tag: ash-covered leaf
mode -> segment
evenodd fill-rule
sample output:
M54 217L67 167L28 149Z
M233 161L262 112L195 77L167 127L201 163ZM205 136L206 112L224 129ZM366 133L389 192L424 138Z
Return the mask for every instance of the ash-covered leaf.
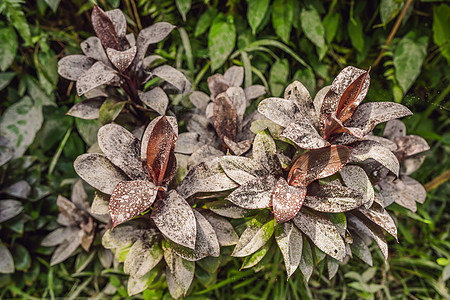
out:
M213 100L217 97L216 96L226 91L230 86L230 84L225 78L222 74L215 74L207 78L207 80L208 86L210 91L211 97Z
M412 113L409 109L402 105L397 103L389 102L369 102L361 105L356 109L353 115L349 124L349 127L353 127L361 129L364 135L365 135L372 131L377 124L385 122L394 119L412 115Z
M128 296L132 296L141 293L145 290L146 290L156 277L159 273L157 270L151 270L144 275L140 277L135 277L131 276L128 278L127 289Z
M253 160L259 163L268 170L271 175L277 175L281 174L281 167L280 162L277 156L277 151L275 142L271 136L265 131L260 131L256 136L253 143L253 150L252 154L253 156Z
M274 219L268 221L268 215L266 211L263 211L252 220L249 226L242 234L231 256L238 257L245 257L257 251L258 250L269 241L273 234L275 221Z
M71 107L71 109L65 114L75 117L83 119L89 119L87 120L97 119L99 118L99 114L100 108L105 100L105 98L101 97L95 97L97 98L92 98L84 100L78 103Z
M300 263L302 255L303 240L302 235L299 229L291 222L287 222L282 224L275 224L275 238L283 256L286 268L288 280L298 267Z
M154 268L159 262L163 256L163 252L162 250L156 241L144 241L139 238L133 245L130 249L125 260L124 265L124 272L131 275L133 277L138 278L143 276Z
M295 143L299 147L305 149L313 149L325 147L330 145L329 142L322 138L312 124L306 122L302 119L299 119L289 124L280 135L290 140Z
M161 41L166 38L175 27L171 24L166 22L160 22L152 25L140 31L136 42L137 52L135 61L138 63L142 61L147 51L149 45L157 43Z
M331 146L310 150L299 157L292 166L288 176L288 184L295 186L299 186L301 185L306 186L317 179L327 177L332 175L339 171L348 161L352 152L351 153L351 148L340 145L331 145Z
M407 157L403 162L401 166L401 170L400 172L405 175L409 175L411 174L420 168L420 167L424 162L426 158L426 155L416 155L412 157Z
M125 50L121 51L113 49L114 48L107 48L106 51L108 57L111 62L120 72L124 72L130 66L134 59L136 55L136 46L135 46Z
M105 14L110 18L112 22L118 37L119 37L119 41L121 41L120 39L125 37L126 36L126 32L127 26L125 15L123 13L120 9L113 9L115 10L106 11Z
M331 85L324 87L318 91L314 98L313 103L317 116L320 116L321 106L322 108L323 101L325 97L329 91L331 87Z
M86 56L92 58L97 61L99 61L103 63L108 66L110 66L111 65L109 60L99 38L97 37L90 37L84 41L80 44L82 51Z
M110 18L99 6L95 4L91 16L92 24L97 36L100 40L104 48L112 48L116 50L121 50L121 48L115 28Z
M56 249L52 256L50 261L50 265L53 266L69 258L78 247L80 245L81 245L82 236L84 232L81 230L76 230L72 232L71 233L71 234L66 236L66 238L63 243L60 244Z
M258 111L270 120L283 127L287 127L291 123L298 117L299 109L295 103L289 100L278 98L267 98L260 102L258 106Z
M243 184L258 177L262 177L270 174L266 168L258 162L252 159L244 157L234 156L223 156L220 160L220 165L223 169L227 176L239 184Z
M246 140L236 143L228 138L227 136L224 136L224 140L223 141L224 143L233 154L238 156L243 154L245 153L251 148L252 144L251 140Z
M169 100L167 95L162 88L158 87L156 87L146 92L142 92L140 91L138 92L139 98L143 103L161 115L165 113L169 103Z
M251 85L253 86L246 87L244 90L245 96L246 94L246 99L249 100L255 99L265 94L266 92L266 90L264 86L262 85Z
M387 168L393 173L398 176L400 167L397 159L395 155L389 150L378 143L373 141L361 141L353 144L353 149L351 157L351 162L359 163L364 161L368 159L373 159L380 163Z
M363 168L355 165L346 165L340 170L340 174L346 186L361 192L363 200L362 204L365 204L366 208L371 207L374 200L374 191L370 180Z
M367 209L363 208L358 208L355 214L360 213L368 219L385 230L397 240L397 229L396 225L394 221L390 215L381 205L376 202L374 202L371 208Z
M89 204L87 195L82 182L81 180L77 180L72 189L71 198L72 201L79 209L88 210L90 205Z
M213 121L214 127L219 137L224 141L224 137L228 137L231 141L236 141L237 129L237 112L235 107L230 97L226 93L222 93L216 96L214 100L213 113Z
M95 196L92 202L90 209L90 213L95 215L96 219L100 216L106 215L107 219L102 217L102 220L109 220L109 214L108 216L109 206L109 200L110 196L96 191Z
M214 201L206 203L205 206L208 209L221 216L228 217L228 218L241 219L247 217L255 213L251 210L244 209L238 206L237 206L226 200L216 200L218 201Z
M238 185L224 173L219 164L219 159L215 158L210 160L202 162L192 168L178 187L177 190L183 198L188 198L193 195L200 192L218 192L228 190L236 187Z
M141 139L141 159L144 161L147 155L147 150L150 139L150 137L157 122L161 120L162 116L159 116L152 120L146 127ZM174 131L177 136L178 134L178 124L176 118L171 116L166 116L167 119L172 126L173 130Z
M81 178L93 187L106 194L112 194L115 187L119 182L129 180L129 178L117 167L110 162L105 155L96 153L89 153L78 156L74 163L74 169Z
M10 252L6 246L0 240L0 273L6 274L13 273L15 268L14 265L14 261L12 256Z
M76 231L78 231L78 229L74 227L61 227L51 232L46 236L44 238L41 243L41 246L48 247L52 247L61 244L67 237L72 235L71 232Z
M239 238L232 225L227 219L220 216L210 211L204 210L206 211L202 211L202 214L212 226L214 230L218 240L220 246L229 246L234 245L238 242Z
M208 105L210 101L210 97L206 94L202 92L198 91L193 91L189 97L190 101L194 106L202 111L205 111L207 106Z
M23 209L23 207L20 201L7 199L5 200L0 200L0 223L1 223L10 219L18 215Z
M112 225L114 227L126 221L139 215L150 207L155 200L157 193L157 187L151 182L147 180L136 180L132 181L124 181L119 183L115 188L111 196L109 203L109 213L112 219Z
M29 183L25 180L21 180L9 186L5 189L2 191L6 194L10 196L22 199L28 199L31 193L32 188Z
M240 87L232 86L226 90L226 93L230 99L236 111L236 117L238 129L239 132L242 126L242 123L247 106L247 102L244 90ZM216 101L218 97L216 97L215 101Z
M283 177L280 177L277 182L273 190L272 197L272 206L274 215L277 223L282 223L290 220L296 216L302 206L307 190L305 186L290 186Z
M295 81L286 87L284 94L284 98L293 102L297 105L302 116L303 116L302 120L310 124L315 128L318 128L318 117L314 107L313 101L310 95L308 90L306 88L300 81Z
M101 150L112 163L119 168L133 180L146 179L147 175L142 167L139 150L140 142L133 134L121 126L116 124L107 124L100 128L98 132L98 143Z
M179 92L184 93L189 92L191 88L191 84L183 74L183 73L172 67L167 65L163 65L152 70L152 74L164 80L174 86Z
M260 263L270 250L272 245L272 240L270 240L265 244L258 250L254 253L244 258L244 261L241 267L241 270L253 267ZM254 268L257 269L257 267Z
M314 262L311 247L309 242L305 236L303 236L303 241L302 254L299 266L299 268L301 272L305 278L305 281L308 282L313 272L314 264Z
M184 294L186 294L190 286L194 276L195 267L195 263L184 259L174 253L173 257L172 264L168 264L171 273L174 277L176 283L181 287Z
M182 288L180 286L176 281L174 276L171 271L169 267L166 267L165 273L167 285L168 285L169 292L171 297L175 299L178 299L183 296L184 292Z
M406 127L405 125L402 121L395 119L387 122L384 129L383 136L391 140L395 140L397 138L406 136Z
M353 254L359 258L364 262L370 266L373 266L373 262L372 255L369 248L366 244L362 238L361 239L357 233L352 235L353 241L350 245L351 250L352 254Z
M90 69L83 73L83 75L77 80L76 85L78 96L80 96L93 89L103 84L113 83L118 82L119 78L116 71L101 62L96 62Z
M167 195L165 201L157 201L151 216L155 224L162 233L171 240L176 243L194 250L196 238L196 220L192 209L183 197L182 198L176 191L172 190Z
M422 185L417 181L410 177L405 175L401 175L397 180L387 179L379 182L380 192L383 197L384 205L387 206L394 202L414 212L417 210L416 202L423 203L426 198L426 191Z
M327 259L328 277L330 281L336 274L338 270L339 266L339 262L333 258L329 256L328 255Z
M426 140L419 136L415 135L406 135L408 136L400 137L396 138L395 141L398 147L395 153L399 153L400 157L407 157L415 155L429 150L430 148Z
M104 248L109 249L119 249L127 247L131 247L133 243L139 239L150 240L154 239L160 233L154 228L148 226L148 221L141 219L135 219L120 225L114 228L114 230L110 229L105 232L102 238L102 244Z
M342 186L332 185L325 185L311 184L308 188L308 193L305 200L304 205L317 211L333 213L337 213L349 211L358 208L363 204L365 200L362 193L358 190Z
M276 183L276 179L271 175L267 175L269 176L260 177L250 180L244 183L239 187L232 192L226 199L227 200L240 207L247 209L255 209L266 208L270 206L271 204L272 193Z
M344 259L346 254L344 242L336 228L327 216L323 213L317 212L304 208L293 218L293 220L296 226L311 239L316 246L321 250L332 257L340 261Z
M79 79L86 71L90 69L95 62L95 59L82 55L70 55L65 57L58 61L58 74L67 79L75 81Z
M242 85L244 78L244 68L240 66L232 66L224 73L224 77L231 87L239 87Z
M178 138L177 142L175 146L175 152L178 153L187 154L191 154L195 152L200 146L201 145L198 140L199 138L199 134L195 132L184 132L179 135Z
M365 136L364 135L364 139L374 141L380 144L391 151L395 153L395 152L397 149L398 148L396 143L395 142L383 137L374 135L370 133Z

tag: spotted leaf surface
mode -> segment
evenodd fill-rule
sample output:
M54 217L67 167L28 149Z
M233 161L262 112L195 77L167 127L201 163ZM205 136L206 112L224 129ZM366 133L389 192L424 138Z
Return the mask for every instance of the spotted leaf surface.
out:
M225 93L221 93L214 99L213 114L213 121L214 127L219 137L223 140L226 135L231 141L236 141L237 127L237 114L236 109L230 97Z
M229 176L231 179L240 184L243 184L258 177L262 177L268 175L268 171L258 162L249 158L244 157L232 156L223 156L220 160L220 165L223 169L227 176Z
M318 127L318 117L314 107L313 101L310 95L308 90L306 88L300 81L295 81L286 87L284 94L284 98L291 101L295 103L299 109L301 114L303 117L302 119L316 128Z
M402 121L394 119L387 122L383 133L383 136L391 140L394 140L399 137L403 137L406 136L406 127L404 123Z
M384 205L387 206L394 202L414 212L417 210L417 206L416 202L423 203L426 198L426 192L423 186L419 182L414 179L410 177L405 175L401 175L399 179L393 180L386 180L379 182L380 192L383 197Z
M362 192L363 203L365 204L367 208L371 207L374 200L374 191L370 180L363 168L355 165L346 165L341 169L340 173L345 185L355 190Z
M224 140L223 141L226 146L233 154L238 156L243 154L245 153L251 148L252 144L251 140L246 140L236 143L228 138L227 136L224 136Z
M273 190L272 197L272 206L274 215L277 223L282 223L291 220L299 211L302 206L307 191L306 187L302 186L294 187L288 185L285 179L281 177L278 180Z
M254 213L252 210L248 210L235 205L230 202L226 200L216 200L218 201L214 201L206 203L205 206L208 209L221 216L230 218L239 219L250 216Z
M99 114L100 108L105 100L105 98L103 97L95 97L97 98L92 98L84 100L74 105L66 114L75 117L83 119L88 119L90 120L99 118Z
M314 264L314 262L311 247L309 242L306 237L307 236L303 236L303 240L302 255L299 266L299 268L301 272L305 278L306 282L308 282L313 272Z
M352 233L353 243L350 244L350 246L352 254L353 254L359 258L364 262L370 266L372 266L373 262L372 255L369 248L365 242L361 237L359 237L357 233Z
M211 225L214 230L218 240L220 246L229 246L234 245L238 242L239 238L232 225L227 219L220 216L208 210L201 211L201 213L207 220Z
M176 69L172 67L167 65L163 65L152 70L152 74L164 80L170 84L174 87L180 92L182 93L186 93L190 91L191 87L190 83L182 73Z
M227 82L228 82L230 86L235 87L239 87L242 85L244 78L244 68L239 66L232 66L224 73L224 77Z
M97 36L100 40L104 48L112 48L116 50L122 50L119 42L117 33L115 29L114 25L109 17L99 6L95 4L91 16L92 24Z
M295 143L299 147L305 149L313 149L325 147L330 145L329 142L322 138L313 125L304 121L300 119L289 124L282 132L281 136L286 138L290 140Z
M166 38L175 27L171 24L166 22L160 22L152 25L142 30L139 34L136 42L137 52L135 61L137 62L141 61L144 57L150 44L154 44L159 42Z
M118 82L119 78L116 71L101 62L96 62L90 69L83 73L79 78L76 83L77 92L79 96L80 96L93 89L103 84L114 84Z
M333 213L337 213L349 211L359 207L363 204L365 200L362 193L358 190L352 189L347 187L334 185L325 185L311 184L308 188L308 194L305 200L304 205L317 211Z
M267 98L260 102L258 106L258 111L270 120L283 127L286 127L298 117L299 109L295 103L289 100L278 98Z
M211 98L214 100L216 96L226 91L230 86L230 85L229 81L225 79L224 75L220 74L215 74L207 78L207 80L208 86L211 94Z
M276 183L276 179L271 175L262 177L258 177L246 182L232 192L226 199L227 200L240 207L248 209L255 209L266 208L270 206L271 204L272 193Z
M283 256L286 268L288 278L293 274L298 267L300 263L302 255L303 239L302 234L298 228L294 226L293 222L287 222L282 224L276 224L274 232L276 241L281 252Z
M398 175L400 166L398 161L395 155L388 149L384 147L380 144L376 142L372 141L360 141L352 145L353 149L351 157L351 161L358 163L362 162L368 159L373 159L380 163L387 168L396 175Z
M162 88L158 87L156 87L151 90L146 92L138 92L139 97L142 102L149 107L161 115L163 115L166 111L167 107L169 103L169 100L167 95Z
M0 202L0 223L1 223L10 219L18 215L23 209L22 203L20 201L8 199L2 199Z
M99 61L103 63L108 66L110 66L111 65L109 60L99 38L93 36L88 38L80 44L83 53L88 57L92 58L97 61Z
M163 251L155 240L157 239L150 239L149 241L145 241L139 238L133 245L130 249L126 257L124 264L124 272L131 275L132 277L139 278L143 276L150 271L159 263L163 256Z
M275 142L271 136L266 131L262 131L257 134L254 140L253 145L253 153L252 151L254 161L258 162L268 170L271 175L277 175L281 173L281 166L279 160L277 156L277 151Z
M400 159L404 160L404 158L418 154L429 150L430 148L426 140L419 136L415 135L407 135L407 136L395 138L395 142L398 147L396 151L397 157L400 157Z
M363 208L358 208L358 212L365 216L365 217L385 230L397 240L397 227L394 221L388 212L378 203L374 202L371 208L367 209Z
M114 227L134 217L147 210L153 203L157 194L157 187L152 183L146 180L136 180L132 181L125 181L118 184L112 193L109 204L109 211Z
M150 137L157 122L161 120L162 116L159 116L152 120L147 126L142 136L141 141L141 159L145 161L147 154L147 150L150 139ZM172 126L173 130L174 131L177 136L178 134L178 124L176 118L171 116L166 116L167 119Z
M108 57L112 64L121 72L123 72L130 66L134 59L136 55L136 46L135 46L126 50L120 51L116 50L112 48L107 48L106 51Z
M70 55L65 57L58 61L58 73L63 77L70 80L76 81L95 63L95 59L82 55Z

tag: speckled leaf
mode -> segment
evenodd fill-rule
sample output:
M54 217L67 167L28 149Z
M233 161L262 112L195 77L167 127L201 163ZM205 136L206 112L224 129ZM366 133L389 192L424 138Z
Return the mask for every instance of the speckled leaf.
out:
M23 207L20 201L7 199L5 200L0 200L0 223L1 223L14 217L18 215L23 209Z
M79 231L73 227L60 227L50 233L46 236L44 238L41 243L41 246L48 247L52 247L60 244L69 236L71 236L73 231Z
M352 254L353 254L359 258L364 262L370 266L373 266L372 254L371 254L370 250L362 238L359 237L357 233L352 235L353 239L353 243L350 246Z
M332 257L340 261L344 259L346 254L344 242L336 228L330 220L325 214L302 208L302 210L295 216L293 220L296 226L311 239L316 246L321 250Z
M396 175L398 175L400 166L398 161L394 154L386 148L376 142L372 141L360 141L352 145L353 149L351 158L351 162L359 163L364 161L368 159L373 159L380 163L387 168Z
M223 141L226 146L231 152L233 154L238 156L243 154L247 152L251 148L252 144L252 141L250 140L246 140L236 143L228 138L227 136L224 136L224 140Z
M231 140L236 142L237 126L237 114L236 109L230 97L225 93L221 93L216 97L214 101L213 112L213 121L214 127L219 137L223 140L225 136Z
M93 187L106 194L112 194L115 187L119 182L129 180L127 176L117 167L110 162L105 155L96 153L89 153L78 156L74 163L75 170L81 178Z
M123 47L123 40L121 39L124 39L126 35L127 25L125 16L121 10L119 9L113 9L115 10L105 11L106 15L110 18L113 24L118 37L121 44Z
M241 87L232 86L226 90L226 93L233 104L234 108L235 108L236 114L237 126L241 127L244 116L247 106L247 102L246 97L244 91ZM218 97L216 97L215 101L216 101Z
M346 187L334 185L325 185L311 184L308 188L308 193L305 200L304 205L317 211L335 213L337 213L349 211L359 207L363 204L365 200L363 196L363 193L358 190Z
M109 200L110 196L108 195L103 194L97 191L96 190L95 195L90 208L90 213L97 215L106 215L108 214L109 206Z
M313 101L310 95L308 90L306 88L300 81L295 81L286 87L284 94L284 98L293 102L297 105L303 118L301 119L314 126L312 127L318 128L318 116L314 107ZM303 119L306 118L306 120Z
M360 75L346 88L341 97L336 111L336 115L339 120L344 123L347 120L352 117L354 111L358 106L367 93L369 87L370 81L369 70ZM360 97L360 93L364 93L364 97Z
M104 49L99 38L92 36L94 37L90 37L84 41L80 44L82 51L86 56L92 58L97 61L103 62L104 64L109 66L111 65Z
M150 207L155 200L157 193L157 187L152 182L145 180L135 180L133 181L124 181L119 183L115 188L111 196L109 204L109 213L112 219L113 228L122 223L139 215Z
M185 295L189 288L194 277L195 263L184 259L177 255L174 255L173 264L169 267L174 277L175 281L182 289Z
M94 8L93 8L91 17L94 30L97 36L100 40L104 48L112 48L117 50L121 50L121 48L115 28L110 18L98 5L94 4Z
M166 111L169 101L168 97L162 88L158 87L156 87L151 90L146 92L143 92L139 91L138 94L141 101L150 108L152 109L161 115L163 115Z
M133 243L139 239L143 238L148 239L152 239L160 233L154 228L149 228L147 222L143 222L144 220L140 219L136 219L128 222L124 224L117 226L114 230L110 229L106 230L102 238L102 244L104 248L109 249L118 249L122 248L131 247Z
M277 223L282 223L291 220L299 211L302 206L306 193L306 187L300 186L295 187L289 185L283 177L280 177L277 182L273 190L272 199L272 206L274 215Z
M384 129L383 136L391 140L394 140L399 137L403 137L406 136L406 127L405 125L402 121L395 119L387 122Z
M258 111L270 120L282 126L282 127L286 127L298 117L299 109L295 103L289 100L278 98L267 98L260 102L258 106Z
M175 27L171 24L166 22L160 22L152 25L140 31L136 42L137 52L135 61L140 62L144 57L150 44L154 44L159 42L166 38Z
M324 87L318 91L314 98L313 103L316 113L317 116L320 116L321 106L322 108L323 101L325 97L329 91L331 87L331 85Z
M360 213L373 222L385 230L397 240L397 229L396 225L394 221L388 212L378 203L374 202L371 208L369 209L362 208L358 208L355 214Z
M380 144L386 148L393 152L395 152L397 149L398 148L396 143L386 138L374 135L371 133L370 133L363 137L366 139L374 141Z
M157 270L153 270L140 277L135 277L131 276L128 278L127 289L128 296L132 296L141 293L148 288L153 281L159 273Z
M277 151L275 142L271 136L265 131L260 131L256 136L253 143L253 150L252 154L253 156L253 160L261 164L265 168L269 171L269 173L273 175L277 175L281 174L281 166L279 160L277 156Z
M115 100L111 98L107 98L102 104L99 111L99 120L102 124L106 124L111 123L117 118L127 103L127 101L122 101L118 102Z
M187 154L191 154L195 152L201 145L198 140L199 138L199 134L195 132L184 132L179 135L178 138L177 142L175 146L175 152L178 153Z
M244 258L244 260L241 267L241 270L253 267L262 261L262 260L266 255L269 251L272 245L272 240L270 240L265 244L258 250L254 253Z
M178 299L183 296L184 292L182 288L178 284L176 281L174 276L169 268L170 267L166 267L165 273L166 277L166 281L168 286L169 292L172 298L177 299Z
M192 168L178 187L177 190L185 199L197 193L202 192L218 192L228 190L236 187L238 185L224 173L220 167L218 158L214 158L200 163Z
M80 96L93 89L103 84L112 83L118 81L117 72L101 62L97 62L77 80L76 85L78 96Z
M82 55L70 55L65 57L58 61L58 73L63 77L70 80L76 81L95 63L95 59Z
M189 97L190 101L195 107L201 109L199 110L205 111L207 106L210 101L210 97L206 94L202 92L198 91L193 91Z
M196 220L193 211L187 202L175 191L171 190L167 195L165 201L157 201L151 217L160 231L171 240L176 243L194 250L196 237Z
M399 148L395 151L399 153L401 158L412 156L429 150L430 148L426 140L419 136L415 135L408 135L403 137L399 137L395 139L395 142Z
M299 268L302 273L304 277L306 282L308 282L313 272L314 264L311 247L309 242L305 236L303 236L303 241L302 254L299 266Z
M119 51L111 48L107 48L106 51L108 57L111 62L120 72L124 72L130 66L134 59L136 55L136 46L135 46L123 51Z
M125 260L124 265L124 272L131 275L133 277L138 278L143 276L154 268L159 262L163 256L163 252L157 242L153 241L144 241L139 238L133 245L130 249Z
M392 181L392 182L388 180L379 182L380 192L384 199L385 205L386 206L394 202L414 212L417 210L416 201L420 203L424 202L426 198L426 192L423 186L417 181L406 175L402 175L397 179Z
M228 201L224 200L216 200L218 201L214 201L206 203L205 206L208 209L221 216L237 219L241 219L245 217L247 217L255 213L251 210L247 210L237 206Z
M71 107L71 109L65 114L75 117L83 119L98 119L99 117L99 110L105 99L105 98L101 97L97 97L95 98L87 99L80 102Z
M275 221L274 219L267 221L267 212L262 212L253 219L252 220L249 226L242 234L231 256L238 257L245 257L255 252L260 249L263 245L267 243L272 236L274 231L274 227Z
M208 42L209 56L211 59L211 66L212 72L220 67L221 67L226 60L229 54L231 53L235 46L236 38L236 31L234 21L232 15L226 17L220 12L215 18L209 31Z
M424 162L426 158L426 155L416 155L412 157L407 157L403 162L401 166L401 170L400 172L405 175L409 175L411 174L420 168L420 167Z
M252 99L255 99L265 94L266 92L266 90L264 86L262 85L251 85L253 86L246 87L244 90L244 92L248 101Z
M239 238L233 227L230 222L226 219L215 214L209 211L205 210L206 211L202 211L202 214L211 225L213 228L217 237L220 246L229 246L234 245L238 242Z
M218 95L224 92L230 87L230 83L225 79L224 75L220 74L215 74L209 77L208 77L207 81L211 96L211 99L215 99L217 95Z
M252 159L246 157L232 156L223 156L220 160L220 165L223 169L227 176L239 184L243 184L248 181L253 180L257 177L267 176L269 173L260 163Z
M176 69L172 67L167 65L163 65L152 70L152 74L164 80L174 86L178 91L182 93L186 93L190 91L191 87L190 83L185 76L181 72Z
M0 273L6 274L13 273L14 273L14 261L12 256L10 252L6 246L0 241Z
M302 255L303 240L301 232L297 228L292 222L287 222L283 224L279 224L275 225L275 238L283 256L286 268L288 280L298 267L300 263Z
M267 175L269 176L260 177L250 180L244 183L239 187L232 192L226 199L227 200L240 207L247 209L255 209L266 208L270 206L271 204L272 193L276 183L276 179L271 175Z
M64 225L68 226L72 226L77 225L82 222L84 217L86 217L84 213L79 209L75 206L75 204L66 198L60 195L58 195L57 202L58 209L60 213L58 217L58 222L62 223L60 221L60 220L64 220Z
M370 180L363 168L355 165L346 165L341 169L340 174L346 186L361 192L363 197L363 201L362 204L365 204L367 208L371 207L374 200L374 191Z
M64 261L71 256L81 243L83 233L82 229L77 231L73 231L73 234L66 236L66 238L63 243L58 246L54 252L52 256L50 261L50 265L53 266L59 263Z
M349 124L349 127L354 127L358 128L362 130L364 135L372 131L377 124L385 122L394 119L412 115L412 113L409 109L402 105L397 103L389 102L369 102L361 105L356 109L353 115Z
M340 145L330 145L332 146L317 149L313 149L300 156L291 168L288 177L288 183L294 186L298 186L302 185L305 186L317 179L327 177L332 175L339 171L347 162L349 160L351 152L351 148Z
M242 85L244 77L244 68L240 66L232 66L224 73L224 77L231 87L239 87Z
M140 144L139 140L130 132L121 126L116 124L107 124L100 128L98 132L98 143L101 150L112 163L119 168L133 180L142 179L146 179L147 175L144 170L141 163L139 150Z
M330 145L329 142L322 138L312 124L306 122L300 119L289 124L283 131L281 136L286 138L290 140L295 143L299 147L305 149L315 149L325 147Z
M143 136L142 134L141 143L141 159L144 161L147 155L147 150L150 138L150 137L157 122L161 120L162 116L159 116L154 119L149 123L145 129ZM178 134L178 124L176 118L171 116L166 116L167 119L172 126L173 130L174 131L177 136Z

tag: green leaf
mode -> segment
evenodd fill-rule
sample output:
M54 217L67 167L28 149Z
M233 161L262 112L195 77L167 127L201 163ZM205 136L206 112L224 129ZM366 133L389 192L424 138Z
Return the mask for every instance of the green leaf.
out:
M336 35L338 29L341 22L341 15L339 14L330 12L327 15L323 20L323 25L325 29L325 33L326 39L328 43L332 43Z
M383 24L386 24L388 21L392 19L395 12L399 10L401 3L401 2L393 0L381 0L380 7L380 17Z
M12 27L0 28L0 69L3 73L13 62L17 52L18 46L18 39L14 29Z
M252 267L258 264L265 256L269 250L272 243L273 242L269 241L260 249L254 253L250 256L246 257L241 267L241 269L251 268Z
M55 88L58 81L59 77L57 70L58 68L57 63L57 58L55 53L51 50L47 52L39 52L36 67L38 71L38 76L41 86L45 91L49 96Z
M399 42L395 50L393 60L396 72L396 77L400 86L402 88L404 95L407 92L421 72L421 67L427 53L428 37L424 36L416 39L414 32L410 32Z
M294 76L293 80L297 80L299 81L306 87L310 94L314 94L316 89L316 79L313 71L309 69L305 69L301 70L298 70L294 75Z
M57 12L56 11L59 5L60 1L61 0L45 0L45 1L50 8L51 8L53 12Z
M27 249L23 246L19 244L15 244L12 253L14 260L15 269L17 270L24 271L28 269L31 265L31 257Z
M208 7L206 11L200 16L196 25L195 32L194 36L196 37L203 34L210 26L212 23L217 13L217 9L216 8L211 6L212 7Z
M8 86L12 79L14 78L15 74L14 72L3 72L5 73L0 73L0 91L4 89L7 85Z
M190 9L191 7L191 0L176 0L176 5L178 10L182 16L184 22L185 20L186 22L186 15Z
M358 18L354 18L356 24L350 20L349 20L347 25L348 33L352 44L355 49L359 52L363 52L364 48L364 44L363 27L361 20Z
M99 129L102 125L98 120L86 120L78 118L75 118L75 122L78 132L81 136L88 146L90 146L97 142L97 133Z
M300 16L302 28L307 38L319 48L322 49L325 45L324 35L325 37L325 30L319 15L317 11L314 7L310 6L308 9L304 8L302 10Z
M264 18L266 13L269 6L269 0L247 0L248 4L247 13L247 18L249 23L252 30L253 35L255 35L258 27L260 25Z
M272 24L274 28L276 33L285 43L289 43L289 39L292 26L293 16L293 0L275 0L272 7Z
M449 19L450 11L450 6L446 4L441 4L441 5L433 7L433 38L436 45L440 46L440 50L442 55L446 58L448 63L450 64L450 17Z
M278 59L272 66L270 73L269 83L272 93L273 96L280 96L283 92L288 78L289 70L289 64L287 59Z
M104 102L100 108L99 115L99 121L103 124L111 123L111 122L115 120L122 110L126 103L126 101L118 102L113 99L112 99L107 98Z
M31 35L29 26L24 14L22 10L22 6L18 5L8 5L6 11L6 15L11 25L18 31L20 35L25 41L27 45L32 45Z
M28 77L25 77L27 86L27 91L28 93L37 104L45 106L56 106L54 93L52 93L48 95L44 92L39 84L35 78L30 76L26 76Z
M209 50L209 54L211 61L211 67L212 71L214 71L223 65L227 58L234 48L236 39L236 32L233 17L229 15L226 20L224 15L221 12L214 20L209 33L208 46Z

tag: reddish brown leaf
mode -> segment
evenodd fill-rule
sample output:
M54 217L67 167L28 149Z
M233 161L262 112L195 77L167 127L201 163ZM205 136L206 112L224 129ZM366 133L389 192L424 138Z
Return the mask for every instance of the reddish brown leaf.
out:
M149 175L155 185L162 186L169 178L173 177L173 168L177 166L173 155L170 153L174 151L177 136L172 126L165 115L155 124L155 125L151 133L147 147L147 163ZM168 175L166 177L166 170L169 169Z
M307 190L305 186L292 187L294 186L289 186L285 179L281 177L277 182L272 195L272 202L273 212L277 223L282 223L291 220L298 213L301 208L306 195Z
M122 51L119 41L115 28L112 21L108 16L98 5L94 4L94 6L91 17L93 27L96 34L105 49L110 48L120 51L121 49Z
M223 142L225 136L232 141L236 141L237 117L236 110L229 96L225 93L221 93L216 97L214 101L213 114L213 123L216 131L218 135Z
M345 127L341 121L333 115L331 114L327 119L325 122L324 137L325 140L328 140L331 135L345 132L350 134L358 138L363 138L363 133L361 129L352 127Z
M332 146L316 149L312 149L300 156L291 168L288 177L288 184L294 186L306 186L317 179L330 176L337 172L346 164L350 157L351 152L351 148L343 145L330 145Z

